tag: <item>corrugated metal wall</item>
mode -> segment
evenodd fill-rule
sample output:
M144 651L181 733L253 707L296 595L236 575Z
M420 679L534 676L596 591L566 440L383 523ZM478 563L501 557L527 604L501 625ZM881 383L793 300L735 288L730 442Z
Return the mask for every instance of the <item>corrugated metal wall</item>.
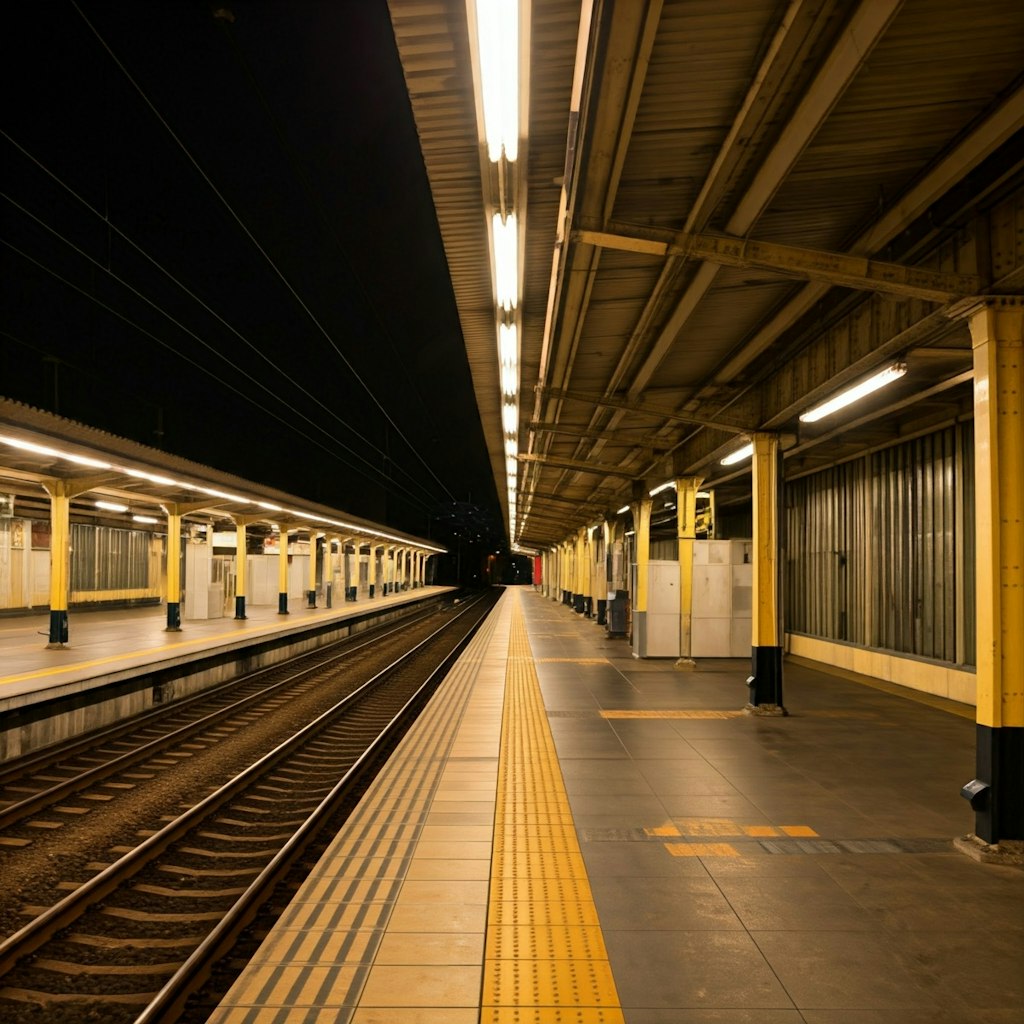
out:
M149 588L158 584L159 580L150 583L150 549L153 536L147 532L75 524L71 524L71 557L70 574L72 591L117 591Z
M968 422L786 484L786 630L959 664L975 664L974 588L974 482L972 425Z

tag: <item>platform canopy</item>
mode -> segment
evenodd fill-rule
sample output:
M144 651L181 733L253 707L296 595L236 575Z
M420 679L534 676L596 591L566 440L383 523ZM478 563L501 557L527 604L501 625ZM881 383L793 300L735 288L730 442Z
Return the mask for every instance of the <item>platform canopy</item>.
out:
M1024 287L1021 187L1024 114L1024 20L1018 0L966 4L958 0L790 0L534 0L521 3L516 30L497 33L517 76L518 133L494 159L485 134L484 89L493 55L476 30L477 0L388 0L454 288L491 461L512 541L529 550L551 545L645 489L682 475L701 476L723 509L749 500L749 462L724 467L720 460L759 430L780 434L788 480L971 416L972 348L963 312L982 294L1019 293ZM809 407L892 365L905 372L895 382L842 412L810 423L799 420ZM493 272L504 242L491 231L496 213L506 228L515 215L515 278L511 299L498 293Z

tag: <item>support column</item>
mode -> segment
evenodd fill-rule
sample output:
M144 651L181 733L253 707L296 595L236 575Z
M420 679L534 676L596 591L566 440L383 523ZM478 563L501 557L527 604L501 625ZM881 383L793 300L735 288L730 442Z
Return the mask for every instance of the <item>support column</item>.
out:
M377 547L371 544L369 548L368 581L369 579L369 597L372 598L376 595L378 588L377 551Z
M334 539L330 534L325 536L324 545L324 566L323 575L325 591L325 608L332 608L333 574L333 547Z
M696 503L698 490L703 481L702 477L691 476L676 478L677 534L680 583L680 655L675 665L676 669L692 671L696 666L692 653L693 560L694 542L696 538Z
M41 484L50 496L51 540L50 545L49 629L47 649L62 649L69 641L68 610L70 545L70 500L72 488L67 481L54 479L45 481Z
M289 614L288 603L288 524L281 522L279 526L279 555L278 576L279 580L278 593L278 614L283 615Z
M264 520L262 516L231 516L236 526L236 557L235 620L247 620L246 609L247 568L246 531L247 525Z
M632 625L632 645L634 657L646 657L647 647L647 625L649 557L650 541L650 523L653 500L645 493L643 497L633 501L631 505L633 516L636 557L636 591L634 595Z
M990 845L1005 840L1024 840L1024 592L1024 297L991 297L969 317L974 360L977 657L976 778L961 790L975 811L975 835Z
M784 715L781 631L780 619L779 536L781 485L781 454L777 435L759 432L753 435L752 487L753 491L753 547L752 594L754 605L752 619L752 660L751 675L747 681L749 689L748 712L764 715Z
M307 608L316 608L316 567L317 533L316 529L309 529L309 567L307 597Z
M181 554L181 526L183 517L194 512L218 506L207 502L178 503L164 502L161 507L167 517L167 563L166 567L167 587L166 600L167 606L165 631L177 632L181 630L181 614L180 605L182 588L180 576ZM208 536L213 534L210 528Z
M69 640L68 605L70 586L70 499L88 491L109 478L102 476L98 476L65 479L57 478L48 478L41 481L41 485L50 498L51 533L49 606L50 612L47 649L62 649Z

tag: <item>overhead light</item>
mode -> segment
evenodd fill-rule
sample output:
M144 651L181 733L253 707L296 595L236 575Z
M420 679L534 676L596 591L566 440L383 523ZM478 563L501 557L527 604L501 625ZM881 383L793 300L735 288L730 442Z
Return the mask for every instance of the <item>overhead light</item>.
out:
M128 506L122 504L99 500L94 502L95 506L100 509L113 512L128 512Z
M799 419L803 422L815 422L883 387L902 377L907 371L906 363L896 363L878 373L843 391L827 401L800 415Z
M518 361L518 344L517 327L515 323L508 324L502 323L499 327L499 354L502 364L516 365Z
M243 503L249 503L246 498L211 488L197 486L194 489L202 493L215 497L224 499L232 502Z
M621 515L626 513L630 511L629 505L625 505L617 510L616 515Z
M490 160L499 161L503 150L507 160L513 161L517 158L519 125L518 107L519 103L518 0L477 0L475 5L485 132Z
M516 213L509 213L504 222L499 212L492 217L492 228L495 264L495 283L498 304L502 309L509 311L516 307L518 299L518 243Z
M133 477L147 480L154 483L170 486L180 486L176 481L164 476L130 468L125 468L124 472Z
M256 504L261 507L271 511L282 511L282 508L279 506L268 502L260 501L256 501Z
M501 367L501 386L503 394L510 398L516 395L518 388L518 375L515 367L504 364Z
M753 452L753 444L749 443L733 452L721 459L721 465L732 465L752 456Z
M512 403L504 403L502 407L502 421L505 434L514 436L518 430L518 410L516 405Z
M652 497L665 490L674 486L674 481L668 481L654 488L649 491L649 496Z
M710 499L711 495L709 491L698 490L695 496L699 499Z
M505 440L505 453L507 457L515 458L518 453L518 444L516 438L512 437L507 437Z
M0 441L14 448L49 457L58 458L94 468L110 469L111 465L106 462L62 451L56 449L11 437L0 437Z
M518 469L517 460L513 457L510 456L506 458L506 465L507 473L511 479L517 475Z
M145 524L154 524L158 523L158 519L152 516L140 515L132 515L132 521Z

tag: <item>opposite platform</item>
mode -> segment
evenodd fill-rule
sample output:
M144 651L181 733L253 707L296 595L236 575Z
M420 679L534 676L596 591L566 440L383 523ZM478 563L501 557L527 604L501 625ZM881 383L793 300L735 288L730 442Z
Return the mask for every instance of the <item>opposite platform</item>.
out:
M622 641L532 591L510 589L214 1017L215 1023L318 1021L403 1024L626 1021L630 1024L1009 1024L1024 1021L1024 872L1010 867L979 864L954 851L951 840L970 828L971 812L957 792L973 769L974 726L969 718L801 665L786 666L787 719L744 716L746 661L704 662L692 673L675 672L670 661L635 661Z
M244 621L224 617L201 620L185 620L180 632L167 632L165 606L149 606L132 609L73 612L70 644L60 649L47 649L48 613L0 618L0 710L61 696L71 689L114 682L156 667L169 667L207 656L212 652L240 649L266 637L299 634L313 627L352 619L450 592L450 587L423 587L369 600L326 607L308 608L300 598L289 601L289 615L280 615L276 606L249 604Z

